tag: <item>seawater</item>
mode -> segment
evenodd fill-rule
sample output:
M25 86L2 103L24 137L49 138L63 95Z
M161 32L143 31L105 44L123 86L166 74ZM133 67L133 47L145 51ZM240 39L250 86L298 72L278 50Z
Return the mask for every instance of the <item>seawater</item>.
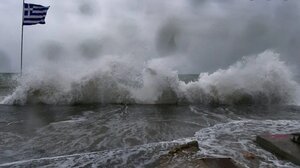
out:
M205 104L234 105L249 104L253 105L288 104L298 104L300 99L299 85L290 69L284 62L280 60L280 55L271 51L266 51L258 55L246 57L225 69L220 69L212 73L200 73L196 79L188 82L180 79L177 72L169 68L163 66L155 61L149 61L143 66L139 68L129 60L116 57L105 57L95 62L95 66L89 69L70 67L73 70L65 69L52 70L51 73L45 69L29 71L22 76L16 79L17 86L13 90L13 92L0 100L0 104L18 105L33 104L65 105L84 104L193 104Z
M146 167L155 161L160 155L164 154L174 146L192 140L199 141L200 151L193 157L231 157L246 166L253 166L252 162L242 157L244 152L251 152L259 158L259 162L255 163L255 167L297 167L291 163L280 159L259 147L254 141L256 135L264 133L288 133L300 131L300 106L241 107L215 107L199 105L89 105L67 106L34 105L18 106L10 106L0 105L0 112L0 150L0 165L32 167L49 166L53 167L62 166L68 167L90 165L105 167L117 166L124 167Z
M277 54L268 51L257 56L245 58L226 69L221 69L213 73L203 73L195 75L179 75L174 71L163 68L154 64L148 64L141 70L130 67L127 63L119 60L110 59L103 63L107 67L96 68L91 71L71 76L61 72L48 75L42 71L27 72L21 77L6 78L1 81L0 130L0 167L38 167L45 166L56 167L60 166L69 167L75 166L122 167L151 167L159 157L176 145L192 140L198 140L200 151L191 157L197 158L206 157L230 157L246 167L298 167L288 161L280 159L259 147L254 141L256 135L267 133L286 133L299 132L300 128L299 84L296 78ZM244 152L250 152L256 155L259 160L254 163L242 157Z

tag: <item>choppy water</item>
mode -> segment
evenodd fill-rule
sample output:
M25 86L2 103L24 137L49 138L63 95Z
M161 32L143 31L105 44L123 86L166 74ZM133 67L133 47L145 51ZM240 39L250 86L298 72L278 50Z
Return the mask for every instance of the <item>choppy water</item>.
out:
M73 76L59 72L51 74L37 71L30 72L13 80L6 79L1 81L0 114L0 167L60 167L79 167L83 166L110 167L153 167L157 158L176 145L191 140L195 140L199 142L200 151L191 157L198 158L210 156L230 157L247 167L298 167L288 161L282 160L262 149L254 142L255 136L264 133L286 133L299 132L300 126L299 83L284 62L280 61L279 56L271 52L266 52L254 57L248 57L224 70L219 70L211 74L203 73L199 75L179 75L175 72L150 64L140 71L119 60L111 60L102 63L105 67ZM257 157L259 161L251 162L243 157L243 152L253 152Z
M203 104L236 105L246 104L253 105L292 104L298 104L300 101L300 87L289 67L280 59L279 55L271 51L266 51L256 56L246 57L226 69L220 69L213 73L202 73L195 79L189 82L180 79L178 73L155 62L150 61L142 67L134 66L130 60L123 60L117 57L104 57L99 60L95 61L93 68L83 69L88 67L76 68L70 71L60 69L56 71L36 70L26 73L21 77L17 79L17 87L14 88L13 92L0 100L0 104L18 105L33 104L69 105L80 104L171 104Z
M201 151L194 157L216 156L231 157L240 162L251 167L253 163L243 158L242 153L246 151L251 152L259 157L259 161L253 165L264 167L297 167L290 162L278 159L273 155L263 150L253 142L255 135L263 133L290 133L300 130L300 106L248 107L217 107L186 105L181 106L177 105L92 105L70 106L46 106L42 105L20 106L2 106L0 108L0 149L0 166L23 166L27 167L34 166L80 166L86 165L105 166L135 167L151 165L159 156L175 145L191 140L198 140Z

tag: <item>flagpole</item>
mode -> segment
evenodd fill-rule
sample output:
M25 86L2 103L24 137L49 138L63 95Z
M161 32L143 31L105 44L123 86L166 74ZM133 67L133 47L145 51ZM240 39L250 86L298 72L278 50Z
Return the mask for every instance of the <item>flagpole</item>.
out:
M23 38L24 24L23 26L24 20L24 5L25 1L24 3L25 0L23 0L23 2L22 7L23 5L22 14L22 25L21 40L21 74L22 76L23 68Z

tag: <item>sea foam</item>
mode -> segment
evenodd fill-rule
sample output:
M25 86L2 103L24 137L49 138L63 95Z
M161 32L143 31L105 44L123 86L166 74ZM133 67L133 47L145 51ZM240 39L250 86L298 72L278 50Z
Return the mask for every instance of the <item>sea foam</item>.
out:
M77 67L76 71L66 70L48 71L44 69L32 70L21 77L17 80L18 86L14 89L13 93L5 97L0 104L18 104L22 105L27 104L76 104L99 103L134 104L179 104L183 103L192 104L223 104L227 105L254 104L297 104L299 89L299 84L295 81L292 73L289 68L284 62L280 60L280 55L271 51L266 51L260 54L244 57L240 60L226 69L220 69L213 73L201 73L196 81L186 83L180 80L177 72L160 64L159 61L150 60L141 66L137 66L130 61L119 57L103 57L89 66L94 68Z

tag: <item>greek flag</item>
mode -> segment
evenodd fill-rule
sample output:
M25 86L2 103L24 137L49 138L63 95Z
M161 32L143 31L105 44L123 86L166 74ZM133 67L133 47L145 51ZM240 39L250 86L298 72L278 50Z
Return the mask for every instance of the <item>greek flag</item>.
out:
M34 4L24 3L24 12L23 25L30 25L41 24L45 24L45 19L47 12L49 8L50 7L45 7L40 5Z

